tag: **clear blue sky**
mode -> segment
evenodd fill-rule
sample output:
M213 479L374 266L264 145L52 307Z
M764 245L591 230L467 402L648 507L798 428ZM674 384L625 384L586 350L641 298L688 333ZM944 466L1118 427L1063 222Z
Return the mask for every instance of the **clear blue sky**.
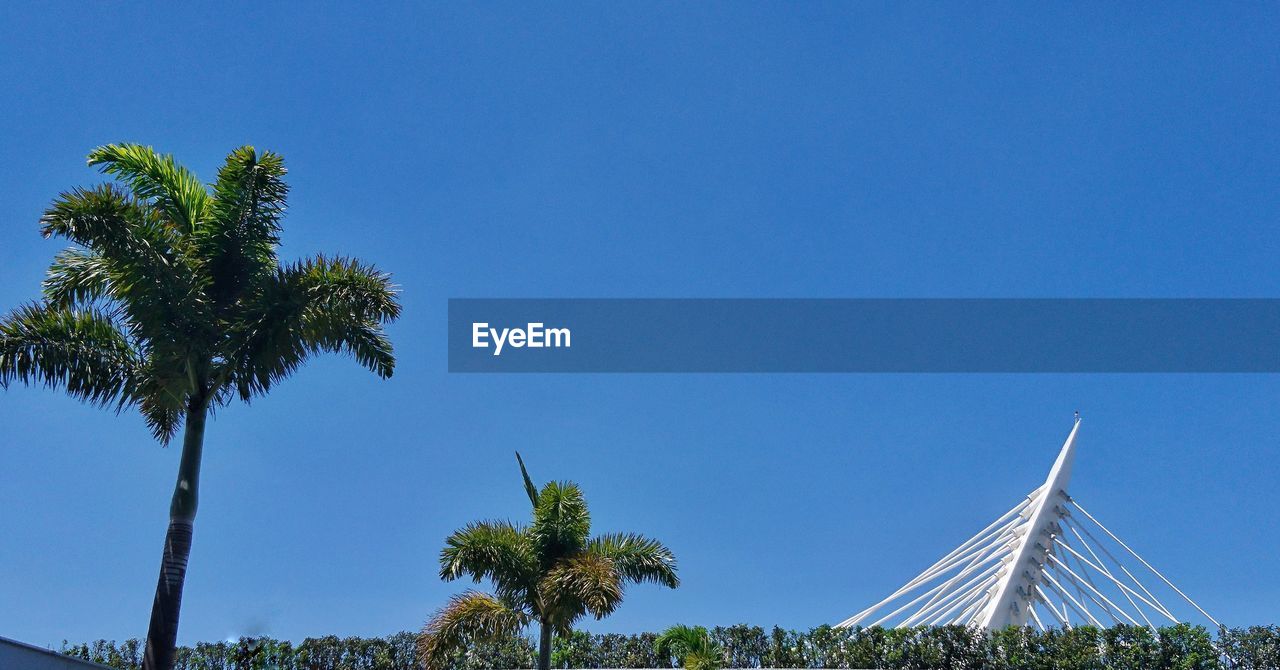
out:
M639 586L615 616L589 629L632 632L677 623L807 626L837 621L884 595L1040 483L1078 408L1085 417L1073 493L1219 617L1232 624L1280 621L1276 500L1279 378L1273 375L447 375L444 335L447 297L1280 297L1280 9L1274 4L1171 3L1152 7L895 4L672 4L346 8L233 6L177 9L71 4L7 8L0 36L0 309L36 296L44 268L62 243L39 239L36 217L58 191L100 179L83 162L89 148L111 141L139 141L173 153L207 179L230 148L247 143L283 153L292 171L284 255L343 252L377 263L402 284L406 315L392 329L400 362L395 378L382 383L346 359L321 359L254 406L223 409L208 433L202 502L183 610L182 642L255 632L281 636L380 634L416 627L462 585L439 582L435 560L445 534L472 519L527 514L512 451L522 450L536 479L573 478L586 489L599 530L638 530L665 540L678 553L684 585L674 592ZM178 453L155 445L139 419L83 407L55 392L12 387L0 400L0 634L37 643L144 635Z

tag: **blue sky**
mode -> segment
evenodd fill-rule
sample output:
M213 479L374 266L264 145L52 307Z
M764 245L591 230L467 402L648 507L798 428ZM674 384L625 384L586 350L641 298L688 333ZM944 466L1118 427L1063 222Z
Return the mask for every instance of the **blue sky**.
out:
M293 188L282 253L291 258L323 251L355 255L395 274L407 309L392 331L400 363L394 379L382 383L346 359L320 359L260 402L221 410L208 433L202 501L183 610L182 642L261 632L287 638L412 630L461 586L436 579L436 555L447 532L473 519L527 514L512 451L522 451L536 479L575 479L587 490L598 530L641 530L675 549L685 584L677 591L635 587L620 612L590 630L635 631L685 623L807 626L837 621L880 598L1039 485L1079 408L1085 418L1072 493L1220 618L1231 624L1276 623L1280 586L1272 568L1280 547L1274 513L1280 378L1270 375L447 375L445 304L449 297L1264 297L1279 296L1280 10L1275 5L1166 3L1155 6L976 4L564 4L536 11L516 5L324 7L283 4L174 8L66 5L8 8L0 34L0 309L31 299L59 242L40 240L35 220L59 190L98 182L83 156L99 143L137 140L171 153L208 179L229 150L246 142L284 154ZM38 644L144 635L178 453L155 445L139 419L90 409L46 389L10 388L0 398L0 632Z

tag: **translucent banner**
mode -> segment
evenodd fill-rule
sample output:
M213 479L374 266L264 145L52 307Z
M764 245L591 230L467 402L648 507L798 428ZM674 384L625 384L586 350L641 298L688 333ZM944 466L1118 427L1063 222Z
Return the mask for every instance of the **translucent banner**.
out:
M931 372L960 373L997 372L1039 373L1268 372L1280 372L1280 299L450 299L448 307L448 362L450 372L491 373L564 372L844 372L848 373Z

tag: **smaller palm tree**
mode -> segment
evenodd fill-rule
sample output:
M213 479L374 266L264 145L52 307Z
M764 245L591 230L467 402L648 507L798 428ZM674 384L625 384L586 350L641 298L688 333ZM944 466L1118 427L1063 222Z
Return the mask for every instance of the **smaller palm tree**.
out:
M518 453L517 459L532 508L532 523L526 526L503 521L475 522L449 536L440 557L440 577L447 581L469 576L477 583L488 579L494 587L493 595L470 590L454 597L427 622L418 640L419 658L428 670L444 669L453 654L475 644L519 635L526 627L537 622L540 631L538 669L550 670L553 635L569 635L576 620L589 613L598 620L612 613L622 602L625 584L651 582L674 588L679 585L673 553L660 542L637 534L619 533L590 537L591 519L582 491L572 482L549 482L539 492Z
M687 670L719 670L724 667L724 648L713 640L705 627L697 626L676 625L669 628L655 640L655 651L660 657L669 658L674 657L679 665Z

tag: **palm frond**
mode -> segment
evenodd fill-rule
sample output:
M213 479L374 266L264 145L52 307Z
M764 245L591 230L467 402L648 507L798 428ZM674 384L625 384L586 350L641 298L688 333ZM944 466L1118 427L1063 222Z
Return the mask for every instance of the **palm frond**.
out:
M281 156L270 152L259 153L250 145L235 150L227 158L214 185L214 195L208 219L195 229L193 234L196 253L211 283L209 291L215 301L223 305L231 304L256 281L268 276L275 271L277 265L276 252L281 228L280 220L285 210L288 188L283 179L286 172Z
M716 670L724 665L724 648L713 640L705 627L678 624L665 630L655 641L655 654L668 659L675 656L678 663L687 670Z
M284 268L260 286L257 293L246 304L244 312L229 340L228 349L223 357L227 362L227 378L245 400L266 391L289 375L312 355L322 352L345 353L352 356L362 365L384 378L393 375L395 362L392 346L383 329L383 324L397 317L401 308L388 275L353 261L320 257Z
M559 625L567 627L584 610L599 619L612 613L621 603L624 593L623 585L613 563L609 558L593 553L582 553L559 561L549 570L538 587L543 606L543 613Z
M628 533L614 533L596 537L588 543L585 551L612 559L619 574L624 580L635 583L652 582L675 588L679 586L676 562L673 552L659 541L638 534Z
M529 615L490 595L472 591L468 591L453 598L426 623L417 641L418 660L426 670L446 670L451 656L478 642L491 641L518 634L529 622Z
M72 310L34 303L19 308L0 322L0 386L6 386L13 381L62 388L74 397L99 406L112 404L127 405L132 401L132 389L140 364L139 358L126 336L109 316L97 310Z
M65 238L84 246L101 250L105 254L133 258L150 246L159 246L173 238L166 238L157 220L136 200L113 184L105 184L90 188L74 188L59 195L40 218L41 235L46 238L56 236Z
M182 362L149 360L141 368L137 377L133 392L140 411L153 436L164 445L169 444L182 425L188 397L196 390L193 386L191 376Z
M161 155L151 147L128 143L106 145L93 150L88 156L88 165L98 167L104 173L115 177L128 186L136 197L147 202L166 214L169 221L184 233L190 233L207 214L209 205L209 196L205 186L196 176L176 162L171 155Z
M354 321L340 313L321 308L304 315L303 326L304 341L312 351L344 354L349 355L359 364L385 380L393 375L396 362L392 345L381 325L371 322Z
M530 530L545 568L559 558L577 553L585 546L590 530L591 521L589 511L580 488L571 482L550 482L544 486L538 497Z
M472 523L450 535L440 555L440 578L447 581L468 577L477 583L484 579L491 579L500 595L524 598L536 585L538 568L526 530L504 521L483 521Z
M52 305L65 308L92 303L99 299L109 297L111 292L110 263L98 252L72 247L65 250L56 255L43 282L42 287L46 302Z
M693 627L683 624L676 624L667 629L655 639L654 646L655 653L661 656L672 656L681 657L690 649L698 646L707 636L707 630L703 627Z
M352 258L320 255L314 258L290 265L284 270L284 274L291 277L310 292L314 307L331 313L344 315L354 320L383 324L390 323L399 317L401 312L397 287L393 284L390 275Z
M525 489L533 507L536 507L538 503L538 492L529 475L521 456L517 450L516 456L521 472Z
M58 303L95 291L107 291L129 314L127 325L139 339L164 340L184 339L191 340L199 336L197 323L207 322L196 277L185 264L178 247L182 245L180 237L159 224L152 212L112 185L104 185L94 189L75 189L59 196L41 218L43 235L64 237L88 249L76 255L62 254L51 269L52 285L45 285ZM93 279L83 294L72 290L73 281ZM94 265L91 278L85 275L90 258Z

